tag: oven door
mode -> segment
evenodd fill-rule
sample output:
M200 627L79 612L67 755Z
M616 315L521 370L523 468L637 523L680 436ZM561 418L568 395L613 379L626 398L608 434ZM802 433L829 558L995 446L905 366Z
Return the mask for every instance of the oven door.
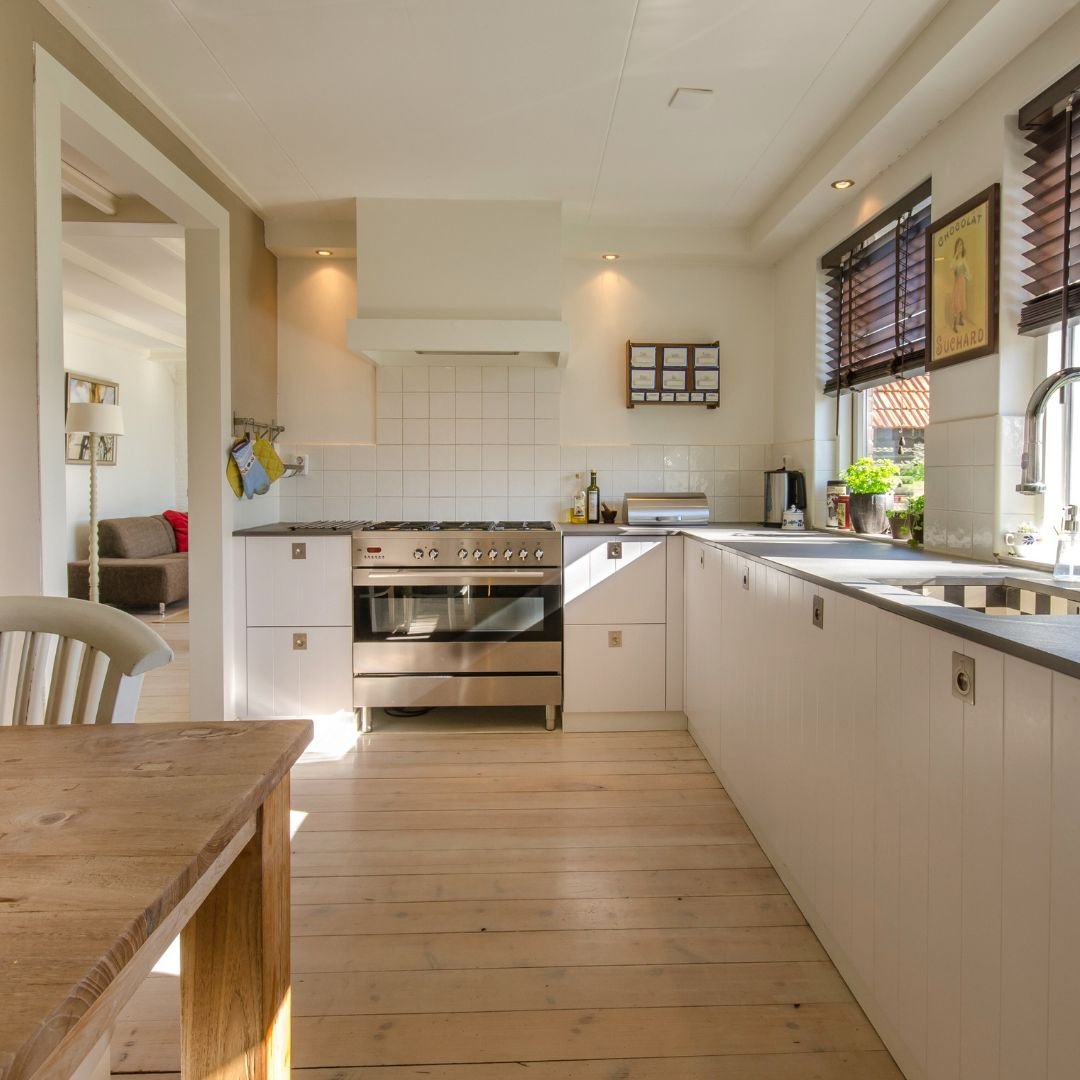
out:
M469 674L559 672L561 668L562 615L561 576L559 569L489 569L433 570L413 569L355 569L353 577L354 634L354 674L456 673Z

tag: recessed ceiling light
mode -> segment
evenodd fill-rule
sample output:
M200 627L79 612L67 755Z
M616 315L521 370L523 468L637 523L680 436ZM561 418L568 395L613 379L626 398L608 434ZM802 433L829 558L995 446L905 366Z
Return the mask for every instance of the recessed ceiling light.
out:
M673 109L690 110L699 110L708 107L713 99L714 93L713 89L693 87L678 87L669 99L668 106Z
M855 181L851 179L840 179L832 182L831 185L835 190L846 190L851 188L855 185Z
M333 252L329 249L322 248L315 250L315 254L319 256L326 257L332 256Z
M602 255L602 259L609 261L615 261L619 259L619 254L615 253L606 253Z

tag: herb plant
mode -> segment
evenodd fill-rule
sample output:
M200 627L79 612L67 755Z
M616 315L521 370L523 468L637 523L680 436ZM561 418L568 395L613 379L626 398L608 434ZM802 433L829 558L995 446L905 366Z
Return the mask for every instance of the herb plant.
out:
M847 468L844 478L851 494L883 494L891 491L900 472L899 467L893 462L886 459L873 460L867 456L856 460Z

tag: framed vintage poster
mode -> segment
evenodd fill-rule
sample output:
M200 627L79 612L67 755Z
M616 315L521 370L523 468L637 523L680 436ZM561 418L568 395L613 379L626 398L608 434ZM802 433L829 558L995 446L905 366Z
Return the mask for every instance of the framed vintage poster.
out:
M719 350L718 346L696 346L694 349L694 364L695 368L705 368L703 367L716 368L719 366Z
M719 343L639 342L628 340L626 344L626 407L630 409L646 404L662 404L699 407L711 410L718 408L719 370Z
M689 348L686 346L663 346L663 367L681 368L686 369L688 362Z
M66 371L65 417L68 403L93 403L118 404L119 389L117 383L96 377ZM90 464L90 436L86 434L66 434L65 460L67 464ZM117 435L102 435L98 437L97 460L98 465L117 465Z
M671 370L664 369L662 379L662 387L666 390L684 390L686 387L686 371L681 369Z
M995 184L932 224L927 231L928 305L927 350L927 369L934 369L958 363L996 352L998 333L999 247L998 216L1000 185Z
M647 369L637 369L635 368L631 370L631 389L654 389L656 386L656 371L654 366Z
M634 345L631 349L631 355L630 362L632 368L655 368L656 362L656 353L657 347L654 345Z

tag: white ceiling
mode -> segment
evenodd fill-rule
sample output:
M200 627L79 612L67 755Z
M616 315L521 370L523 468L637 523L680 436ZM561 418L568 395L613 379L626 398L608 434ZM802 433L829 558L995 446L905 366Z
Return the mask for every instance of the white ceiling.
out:
M186 348L185 283L184 248L175 226L133 226L122 223L89 223L69 222L64 225L63 265L64 317L67 326L90 336L145 352L147 356L177 358ZM151 235L156 228L162 235Z
M209 0L56 0L269 216L355 196L561 200L573 221L731 226L748 225L942 6L942 0ZM704 111L669 110L666 103L679 85L714 89L713 105Z

